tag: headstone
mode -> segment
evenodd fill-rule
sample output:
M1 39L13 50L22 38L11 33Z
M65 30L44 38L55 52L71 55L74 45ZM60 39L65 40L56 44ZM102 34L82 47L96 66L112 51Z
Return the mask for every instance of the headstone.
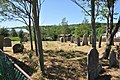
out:
M119 65L118 64L117 56L117 52L113 51L115 50L113 48L110 53L109 62L109 66L112 67Z
M90 34L89 39L90 44L92 44L92 36Z
M7 47L11 47L12 46L11 41L11 39L9 38L5 38L4 41L4 46Z
M21 39L23 43L24 42L27 42L28 41L27 37L25 37Z
M99 43L98 47L101 48L102 36L101 34L99 41Z
M0 48L3 52L3 49L4 37L3 35L0 35Z
M24 46L21 44L15 44L13 47L13 52L16 53L23 52Z
M70 39L71 43L74 43L74 38L75 37L71 36L71 41Z
M97 50L98 49L92 48L88 54L87 62L87 66L88 70L87 77L88 79L86 80L95 80L95 77L96 79L99 75L98 67L99 63L99 56L98 58L99 54Z
M65 37L63 38L64 42L67 42L67 38Z
M83 35L82 46L87 45L88 45L88 43L87 34L85 34Z
M80 46L80 38L78 36L77 41L77 46Z
M62 37L60 37L60 42L63 42L64 40L64 38Z

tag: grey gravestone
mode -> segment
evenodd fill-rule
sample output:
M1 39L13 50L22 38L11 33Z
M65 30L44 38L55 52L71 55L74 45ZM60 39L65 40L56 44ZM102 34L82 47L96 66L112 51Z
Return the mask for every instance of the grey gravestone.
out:
M13 52L16 53L23 52L24 46L21 44L15 44L13 47Z
M70 39L71 43L74 43L74 38L75 37L71 36L71 41Z
M63 38L64 42L67 42L67 38L65 37Z
M28 41L27 37L25 37L21 39L23 43L24 42L27 42Z
M97 50L98 49L92 48L88 54L87 62L87 66L88 70L87 77L88 79L86 80L95 80L95 77L96 79L99 75L98 67L99 63L99 54Z
M4 46L7 47L11 47L12 46L11 41L11 39L9 38L5 38L4 41Z
M113 51L115 50L113 48L110 53L109 62L109 66L112 67L119 65L118 64L117 56L117 52Z
M3 52L3 49L4 37L3 35L0 35L0 48Z
M99 41L99 43L98 47L101 48L102 36L101 34Z
M62 37L60 37L60 42L63 42L64 40L64 38Z
M77 46L80 46L80 38L78 36L77 41Z
M92 44L92 36L90 34L89 39L90 44Z
M83 35L82 46L87 45L88 45L88 43L87 34L85 34Z

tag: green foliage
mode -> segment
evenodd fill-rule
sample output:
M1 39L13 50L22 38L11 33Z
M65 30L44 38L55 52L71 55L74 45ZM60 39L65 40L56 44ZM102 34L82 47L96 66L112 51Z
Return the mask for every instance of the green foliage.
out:
M101 37L99 36L103 34L106 32L106 28L104 27L101 27L97 28L97 29L96 33L97 37Z
M13 27L11 31L11 36L13 37L17 37L18 35L15 29Z
M23 39L22 38L24 37L24 33L21 29L19 32L19 38Z
M46 39L51 40L56 40L57 39L59 35L64 34L63 32L65 32L65 34L71 34L77 37L84 37L82 36L86 33L89 35L91 35L91 25L88 23L83 23L76 26L73 26L69 25L64 27L60 25L58 26L54 25L50 26L45 26L41 27L42 39L45 37ZM104 26L106 24L102 23L96 23L97 35L96 33L97 37L98 37L104 33L105 33L106 30Z
M4 28L0 28L0 34L4 35L4 37L10 36L9 35L9 30L8 29L3 27Z
M75 36L78 37L82 37L85 33L89 35L90 33L90 27L88 26L80 25L76 27L74 33Z
M20 38L18 37L8 37L13 41L20 41Z

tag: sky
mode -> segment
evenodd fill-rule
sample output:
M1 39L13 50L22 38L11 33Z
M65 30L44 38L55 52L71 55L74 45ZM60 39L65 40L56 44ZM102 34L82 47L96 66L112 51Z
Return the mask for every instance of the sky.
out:
M82 23L82 22L85 17L89 20L90 23L91 19L90 21L90 17L86 17L82 11L82 9L80 8L74 3L70 0L45 0L45 1L42 5L42 7L40 17L40 25L59 25L61 22L63 18L67 18L66 19L68 22L68 24L77 24ZM22 23L17 21L6 21L4 22L0 22L0 26L3 27L13 27L24 26L26 25ZM117 17L116 15L117 19L120 14L120 5L119 7L120 3L120 0L118 0L117 4L115 6L115 11L117 11L119 13ZM100 22L102 21L96 20L96 22ZM117 20L114 20L114 22L117 22ZM103 21L101 22L105 22L107 21Z

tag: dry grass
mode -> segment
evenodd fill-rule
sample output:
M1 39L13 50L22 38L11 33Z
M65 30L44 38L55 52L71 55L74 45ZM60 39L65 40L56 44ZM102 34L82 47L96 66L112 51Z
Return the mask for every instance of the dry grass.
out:
M33 68L32 75L30 76L34 79L32 80L39 80L44 79L48 80L50 79L55 80L53 79L62 80L85 80L86 78L86 70L87 72L86 65L86 58L87 54L89 51L91 47L91 45L87 46L78 46L74 43L66 42L68 43L62 43L58 41L43 41L43 45L44 55L45 66L46 76L44 77L41 76L40 71L38 65L38 59L35 55L35 52L32 52L32 57L30 60L29 54L31 53L30 50L30 42L24 43L23 42L25 49L24 53L20 53L14 54L12 51L12 47L8 47L4 48L4 51L9 55L13 57L14 57L20 61L25 63L27 65ZM114 69L107 69L107 72L103 74L106 75L112 75L112 76L111 80L115 80L118 79L118 69L112 68ZM102 47L100 48L97 47L97 49L99 53L99 57L101 57L103 52L104 52L105 46L106 43L102 43ZM16 41L15 41L11 43L13 45L20 42ZM114 43L117 44L119 43Z

